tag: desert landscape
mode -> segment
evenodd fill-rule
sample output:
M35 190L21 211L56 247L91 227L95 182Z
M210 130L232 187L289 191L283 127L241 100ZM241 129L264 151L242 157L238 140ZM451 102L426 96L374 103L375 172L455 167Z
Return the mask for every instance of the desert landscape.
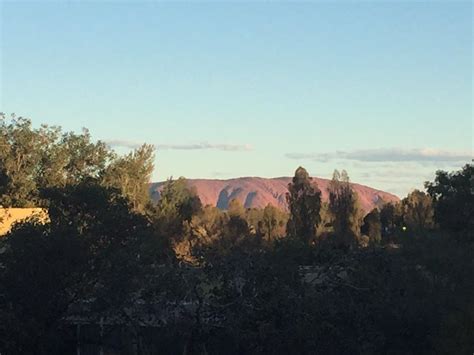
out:
M473 2L468 0L200 1L0 0L0 355L474 355L474 287Z

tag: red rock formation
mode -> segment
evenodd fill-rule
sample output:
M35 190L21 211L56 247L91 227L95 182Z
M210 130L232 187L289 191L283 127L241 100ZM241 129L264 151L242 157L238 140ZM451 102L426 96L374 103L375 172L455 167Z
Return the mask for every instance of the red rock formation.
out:
M248 177L237 178L225 180L209 179L187 179L189 185L195 187L203 204L216 206L222 209L226 209L229 201L236 198L247 208L262 208L269 204L273 205L282 209L287 210L286 196L288 184L292 181L290 177L270 178ZM362 209L367 212L382 203L399 201L398 197L392 194L362 185L353 183L351 184L358 195ZM314 181L322 192L322 198L324 202L328 200L328 188L330 180L319 178L313 178L313 183ZM158 201L164 181L150 184L150 192L153 200Z

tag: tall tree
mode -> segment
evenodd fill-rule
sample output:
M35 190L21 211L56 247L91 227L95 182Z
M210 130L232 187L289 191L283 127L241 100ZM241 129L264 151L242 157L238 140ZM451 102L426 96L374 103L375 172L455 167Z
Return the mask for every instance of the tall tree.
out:
M418 190L415 190L402 200L404 221L409 229L419 232L425 230L432 229L434 226L434 211L431 197L423 192Z
M287 222L287 218L285 213L274 206L269 204L264 208L262 218L258 225L258 230L259 234L263 237L266 242L272 242L277 239L283 236L285 232L284 227Z
M246 211L244 207L238 199L232 199L229 203L227 213L228 217L227 222L225 225L222 237L228 241L232 245L241 240L249 236L250 232L249 224L246 219Z
M287 232L288 236L302 240L305 243L309 243L316 235L316 230L321 220L320 214L321 204L321 192L313 182L307 171L303 167L299 167L296 171L291 183L287 186L289 191L286 196L290 212L290 216L287 225Z
M472 237L474 228L474 164L467 164L460 170L455 172L449 173L445 171L437 171L434 182L425 182L428 194L434 199L435 218L441 229Z
M0 199L0 204L4 206L27 207L34 205L38 197L38 193L35 179L39 157L39 152L41 147L37 132L33 130L30 121L21 117L16 118L13 114L10 121L6 120L5 115L0 115L0 164L3 174L3 193Z
M67 184L76 184L90 177L97 178L107 165L115 155L107 146L104 142L99 141L93 142L89 131L84 128L81 134L77 134L70 132L64 134L60 143L67 152L67 162L63 169Z
M146 206L150 203L149 190L149 184L154 167L154 146L145 144L123 157L119 157L110 163L105 170L102 177L103 185L107 187L114 187L120 190L123 196L128 199L131 204L133 210L139 212L145 212Z
M363 224L361 228L361 232L369 237L370 242L373 244L379 243L381 240L381 231L382 229L380 217L380 213L377 208L375 208L365 216L363 220Z
M229 216L234 217L239 217L243 219L245 219L246 212L245 208L242 204L238 199L233 199L229 202L227 210Z
M102 142L93 142L89 132L84 129L80 135L72 132L62 133L60 127L50 127L44 124L37 129L33 127L30 120L12 115L8 120L4 114L0 114L0 204L5 206L26 207L38 206L44 203L39 196L41 189L55 187L63 187L68 184L77 184L89 178L97 178L114 156L113 152Z
M39 151L40 155L37 165L37 171L36 182L39 189L58 187L64 187L67 182L67 176L65 172L65 168L68 163L69 158L69 154L65 146L62 142L64 135L61 131L61 127L50 127L46 125L42 125L40 129L36 131L41 142Z
M403 223L403 213L401 203L393 204L395 203L387 203L382 206L380 213L380 219L382 230L382 236L388 236L393 234L396 229L401 227Z
M336 245L343 247L352 247L356 244L360 229L361 213L356 192L352 189L347 172L344 169L340 174L338 170L335 170L328 189L329 193L329 209L332 219L332 223L334 230Z
M162 234L167 236L172 239L179 240L182 236L184 222L190 222L193 216L199 213L202 209L202 204L195 189L188 187L186 179L182 177L176 180L170 179L163 186L157 206L157 210L156 223Z

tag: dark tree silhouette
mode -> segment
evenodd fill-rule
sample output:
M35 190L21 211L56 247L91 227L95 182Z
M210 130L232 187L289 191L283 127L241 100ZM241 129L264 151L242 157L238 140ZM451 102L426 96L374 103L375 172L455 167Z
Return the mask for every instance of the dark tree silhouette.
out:
M290 216L287 225L287 233L289 237L298 238L307 244L316 237L316 230L321 220L320 214L321 204L321 191L313 184L312 179L303 167L299 167L296 171L291 183L287 186L289 191L286 196L290 212Z

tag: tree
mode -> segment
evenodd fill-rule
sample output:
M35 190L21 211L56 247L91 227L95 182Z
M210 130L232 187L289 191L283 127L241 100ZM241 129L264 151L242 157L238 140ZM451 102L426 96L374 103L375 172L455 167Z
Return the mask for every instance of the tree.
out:
M233 199L229 202L227 210L229 216L232 217L239 217L243 219L245 219L246 215L246 211L245 208L238 199Z
M405 222L408 228L417 232L428 230L434 228L434 212L431 197L423 192L415 190L402 200L404 222Z
M48 354L71 352L64 348L66 340L64 321L71 307L94 310L99 314L110 312L123 315L134 303L134 294L143 287L144 279L142 268L141 247L156 237L146 217L131 211L128 203L117 190L105 188L99 185L97 180L90 179L77 185L69 185L63 188L51 188L43 191L50 202L49 211L50 222L46 224L28 223L16 227L2 241L5 252L1 256L0 284L4 287L0 293L0 311L5 310L10 326L4 330L7 334L1 336L0 349L1 353L29 353ZM155 258L163 262L171 256L164 242L161 249L154 249ZM4 345L2 339L9 339Z
M253 235L254 233L256 237L261 238L262 236L260 232L259 231L259 225L260 225L263 218L263 215L264 209L260 208L247 208L245 212L245 218L249 226L250 230Z
M228 210L227 210L225 222L221 231L220 238L218 245L220 244L220 249L225 253L237 246L242 246L249 239L251 234L250 227L246 219L246 210L239 200L233 198L229 203Z
M261 221L259 221L258 226L258 232L264 239L268 243L272 242L279 238L283 237L285 232L285 226L287 219L285 213L274 206L269 204L264 208Z
M361 212L359 207L357 195L350 185L349 178L346 171L344 170L340 173L336 170L335 170L328 189L329 193L329 211L331 215L332 223L334 231L336 245L343 247L352 247L356 244L360 229Z
M474 228L474 164L467 164L460 170L455 172L449 173L445 171L436 171L435 182L426 182L425 186L429 195L433 198L434 204L435 218L441 229L465 236L472 235Z
M291 183L287 186L289 191L286 196L289 208L290 214L287 226L287 235L291 237L300 239L305 243L309 243L315 236L317 227L321 221L320 213L321 205L321 192L316 185L312 183L312 179L303 167L299 167L296 171Z
M102 174L102 184L107 187L114 187L120 190L123 196L129 200L134 211L143 213L150 202L149 184L154 167L154 146L145 144L123 157L119 157L111 162Z
M0 166L0 205L1 207L4 202L4 195L8 192L9 178L7 174L6 170L4 166Z
M245 235L249 233L249 226L246 219L246 210L239 200L233 198L229 203L227 211L228 219L227 224L230 229L229 233L237 235Z
M377 208L375 208L365 216L363 220L363 224L361 228L361 232L369 237L370 242L373 244L379 243L381 240L381 233L382 227L380 219L380 214Z
M209 243L216 238L222 232L224 224L228 222L224 212L214 206L208 205L203 207L201 211L194 216L191 222L191 225L194 230L194 234L199 237L199 241L203 243Z
M97 178L114 156L113 152L102 142L92 142L90 134L85 128L80 135L72 132L62 133L60 127L51 127L44 125L37 129L33 128L31 121L25 118L12 115L8 121L4 114L0 114L0 204L9 207L32 207L46 204L39 197L40 189L55 187L63 187L68 184L77 184L88 178Z
M37 200L37 188L35 178L36 168L39 160L41 147L37 132L33 131L30 121L21 117L16 118L13 114L9 123L3 114L0 117L0 166L2 166L3 176L3 193L0 197L0 205L6 206L25 207L32 207Z
M43 354L64 352L62 341L63 333L60 321L66 314L68 307L75 301L80 289L80 280L84 280L82 272L87 259L84 246L80 238L64 225L60 230L52 231L49 225L31 223L15 227L2 241L4 252L1 259L3 268L0 272L0 280L2 287L0 302L0 311L4 311L1 319L9 325L2 330L0 337L0 351L7 354L22 353L30 353Z
M36 178L35 179L38 189L57 187L64 187L67 182L67 176L65 173L65 166L67 165L69 158L69 154L65 146L61 141L64 136L60 127L50 127L46 125L42 125L36 132L41 143L39 152L40 154L37 164Z
M401 227L403 223L403 215L401 205L400 203L395 204L391 203L387 203L382 206L380 213L380 219L382 231L382 236L388 236L394 233L396 229Z
M165 183L161 192L157 207L156 223L162 234L167 236L172 239L179 240L182 236L184 222L190 222L193 216L199 213L202 209L202 204L195 189L188 187L186 179L182 177L176 180L170 179Z
M67 184L76 184L90 177L97 178L113 157L114 153L110 151L106 144L100 141L92 142L90 132L84 128L81 135L70 132L64 134L60 143L66 151L68 158L64 170Z
M225 255L226 249L230 249L231 242L228 237L227 228L230 218L228 213L221 210L215 206L207 205L195 215L194 215L189 223L185 221L184 226L183 240L175 248L175 252L181 257L187 261L196 262L202 261L206 262L207 258L211 255Z

